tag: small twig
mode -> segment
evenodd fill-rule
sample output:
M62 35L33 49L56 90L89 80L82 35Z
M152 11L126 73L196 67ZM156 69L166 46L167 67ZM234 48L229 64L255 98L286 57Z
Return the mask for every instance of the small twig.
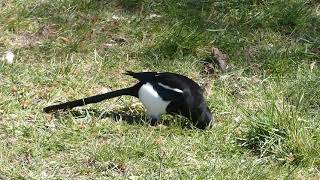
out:
M159 172L159 180L163 179L162 178L162 174L163 162L163 153L161 147L160 148L160 152L159 157L160 157Z

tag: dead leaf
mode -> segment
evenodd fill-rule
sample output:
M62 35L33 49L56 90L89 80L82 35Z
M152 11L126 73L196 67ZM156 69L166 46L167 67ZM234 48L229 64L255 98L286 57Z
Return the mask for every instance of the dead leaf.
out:
M87 127L82 123L78 125L79 129L85 129Z
M229 65L228 64L228 59L227 55L222 53L218 48L213 47L212 50L212 58L214 62L218 64L219 68L224 72L228 69Z
M163 139L161 137L157 139L154 141L154 144L158 145L162 145L163 143Z
M29 103L25 100L21 102L21 105L22 109L26 109L28 107Z
M291 153L290 153L287 158L287 159L289 162L293 162L295 160L295 156Z
M11 91L13 96L16 96L17 94L17 88L14 84L14 86L12 86Z
M61 40L65 43L70 43L70 40L68 38L61 36L57 38L57 40Z
M205 62L204 65L204 70L203 70L205 74L214 74L215 70L215 69L213 64L209 62Z
M310 70L312 71L316 66L316 62L312 62L310 65Z
M57 30L56 26L52 25L46 25L42 26L38 31L38 34L39 36L47 38L53 36L55 33L56 35Z

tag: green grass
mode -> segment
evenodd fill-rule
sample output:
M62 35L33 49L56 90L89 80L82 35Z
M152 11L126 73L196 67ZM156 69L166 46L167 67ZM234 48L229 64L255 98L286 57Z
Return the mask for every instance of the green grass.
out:
M320 178L320 20L319 3L315 1L290 0L256 1L201 1L185 0L181 1L165 0L154 1L138 0L120 0L116 1L78 0L45 1L41 0L5 0L0 2L0 58L6 50L12 50L15 55L14 63L10 65L0 60L0 178L61 179L79 178L84 179L102 178L135 179L214 179L316 179ZM42 113L42 108L59 101L66 101L96 94L108 89L116 89L128 86L136 82L122 74L125 70L140 71L169 71L183 74L195 80L205 88L206 96L210 108L214 113L216 121L212 129L203 131L187 128L183 118L166 115L162 117L164 126L151 127L145 123L145 111L138 101L129 97L117 98L65 112L49 115ZM202 61L210 56L211 47L216 47L228 55L233 67L229 72L210 75L202 75Z

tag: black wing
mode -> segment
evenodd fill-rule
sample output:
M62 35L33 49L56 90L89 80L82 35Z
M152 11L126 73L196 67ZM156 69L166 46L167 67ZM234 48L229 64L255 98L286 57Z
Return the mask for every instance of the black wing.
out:
M147 82L151 83L160 95L162 97L164 97L164 100L172 100L183 93L185 95L183 96L192 97L200 97L203 95L203 91L199 85L197 83L185 76L173 73L167 72L160 73L156 72L135 72L127 71L126 74L131 76L137 79L141 82L143 83L147 83Z
M156 82L174 89L178 89L182 91L186 90L184 89L189 89L191 92L196 91L200 92L202 94L203 92L201 88L197 83L185 76L173 73L165 72L161 73L155 72L137 72L127 71L125 74L133 77L144 83L149 82Z

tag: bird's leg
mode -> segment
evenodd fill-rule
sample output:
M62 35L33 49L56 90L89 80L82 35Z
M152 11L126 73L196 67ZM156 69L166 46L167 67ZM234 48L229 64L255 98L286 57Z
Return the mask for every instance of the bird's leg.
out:
M159 116L157 116L149 115L148 117L150 125L152 126L156 126L157 125L159 120Z

